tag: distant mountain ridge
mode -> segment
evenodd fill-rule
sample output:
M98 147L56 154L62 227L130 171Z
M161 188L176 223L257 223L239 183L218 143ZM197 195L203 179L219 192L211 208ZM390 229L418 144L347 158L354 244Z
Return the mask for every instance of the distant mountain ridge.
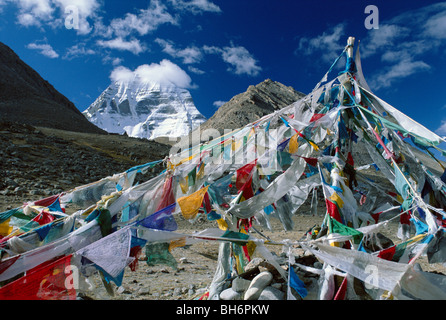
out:
M195 107L192 97L189 91L171 84L163 84L141 80L136 76L131 80L113 82L83 113L86 118L94 124L110 133L126 134L131 137L143 138L153 140L160 137L175 138L186 135L207 119Z
M235 129L240 128L261 118L264 116L291 104L306 95L289 86L285 86L279 82L267 79L256 85L250 85L246 91L235 96L228 102L224 104L216 111L214 115L201 125L200 130L204 130L213 128L219 130L222 134L224 129Z
M49 82L45 80L32 68L19 58L19 56L10 48L6 45L0 42L0 119L3 121L10 121L32 125L78 132L95 133L105 133L105 132L89 122L69 99L56 90Z

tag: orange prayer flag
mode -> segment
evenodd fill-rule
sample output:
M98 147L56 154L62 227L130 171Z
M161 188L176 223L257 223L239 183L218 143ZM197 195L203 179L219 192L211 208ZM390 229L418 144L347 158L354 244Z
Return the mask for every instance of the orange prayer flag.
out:
M295 154L293 153L297 152L299 144L298 141L298 134L296 134L292 136L289 142L289 153L291 154Z
M193 219L198 213L200 207L203 201L205 195L208 190L209 186L205 186L207 187L202 188L188 196L182 197L176 200L179 206L185 219Z

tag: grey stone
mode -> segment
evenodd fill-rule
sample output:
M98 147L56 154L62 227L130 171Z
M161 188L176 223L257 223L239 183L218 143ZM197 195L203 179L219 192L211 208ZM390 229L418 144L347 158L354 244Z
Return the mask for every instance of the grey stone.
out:
M284 300L285 297L285 293L278 289L272 286L267 286L261 293L258 299L259 300Z
M251 281L244 279L240 277L236 277L232 282L232 289L237 292L241 293L246 291L249 288Z
M230 288L223 290L220 294L220 299L223 300L227 301L232 300L240 300L241 298L241 294L235 291L231 288Z
M266 271L260 273L252 280L250 285L245 294L244 299L245 300L257 300L264 289L265 288L272 282L273 276L270 272Z

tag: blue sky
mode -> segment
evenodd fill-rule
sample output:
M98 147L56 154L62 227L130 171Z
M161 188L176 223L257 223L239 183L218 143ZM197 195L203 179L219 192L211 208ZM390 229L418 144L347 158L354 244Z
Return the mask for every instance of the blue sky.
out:
M223 102L268 78L285 84L305 93L310 92L345 46L348 35L360 40L364 74L372 90L383 99L433 131L446 136L446 2L405 0L385 1L367 1L235 0L135 0L128 1L106 0L0 0L0 40L12 48L20 57L73 102L81 111L85 110L113 80L141 68L157 78L165 78L190 90L197 107L206 117L210 117ZM377 29L367 29L364 23L368 15L364 9L371 4L376 5L378 12Z

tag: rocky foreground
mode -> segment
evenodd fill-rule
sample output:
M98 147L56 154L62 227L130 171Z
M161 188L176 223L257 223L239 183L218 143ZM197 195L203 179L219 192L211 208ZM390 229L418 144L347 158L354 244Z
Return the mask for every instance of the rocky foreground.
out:
M79 133L45 128L37 128L32 126L10 122L0 122L0 212L21 205L23 201L36 200L78 187L124 171L134 166L164 158L170 147L158 143L116 135ZM145 180L156 174L163 168L153 168Z

